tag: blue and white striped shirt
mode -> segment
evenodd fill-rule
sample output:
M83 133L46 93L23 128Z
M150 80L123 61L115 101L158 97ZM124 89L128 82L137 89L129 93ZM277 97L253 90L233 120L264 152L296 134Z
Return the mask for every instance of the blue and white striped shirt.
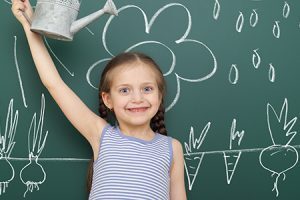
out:
M89 200L114 200L119 199L142 200L169 200L170 170L172 159L172 141L171 137L164 136L160 134L156 133L154 138L150 141L141 140L137 138L124 135L118 128L109 125L104 128L101 138L98 158L94 163L93 181L91 190Z

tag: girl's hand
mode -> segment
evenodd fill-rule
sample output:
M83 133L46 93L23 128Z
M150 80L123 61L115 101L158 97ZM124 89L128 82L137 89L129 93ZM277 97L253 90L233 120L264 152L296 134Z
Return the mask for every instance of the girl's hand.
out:
M28 21L24 16L25 13L25 15L26 15L31 19L33 15L33 10L29 1L30 0L12 0L12 8L11 8L14 15L17 19L22 25L23 27L27 26L30 27L30 23ZM23 11L24 13L23 15Z

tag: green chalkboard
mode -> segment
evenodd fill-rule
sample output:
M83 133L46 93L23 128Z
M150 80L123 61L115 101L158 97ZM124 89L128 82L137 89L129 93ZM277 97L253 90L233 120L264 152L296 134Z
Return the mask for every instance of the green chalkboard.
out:
M299 128L300 98L299 90L300 78L300 2L288 0L191 0L187 1L179 0L142 1L136 0L114 0L120 12L118 17L104 16L76 34L72 43L49 39L45 41L63 79L91 109L97 112L97 88L99 75L108 59L121 52L132 50L145 52L154 58L162 68L168 85L168 94L166 100L166 119L169 135L179 140L183 145L185 157L185 180L188 199L192 200L205 199L264 199L300 199L300 170L298 160L300 144ZM12 15L10 1L0 0L0 34L0 128L1 132L0 145L0 199L86 199L85 179L88 162L93 152L87 142L72 126L66 119L42 84L36 72L22 28ZM87 15L104 5L104 1L92 0L81 2L80 17ZM38 159L36 164L33 158L32 168L25 171L33 145ZM41 181L41 184L24 185L25 180Z

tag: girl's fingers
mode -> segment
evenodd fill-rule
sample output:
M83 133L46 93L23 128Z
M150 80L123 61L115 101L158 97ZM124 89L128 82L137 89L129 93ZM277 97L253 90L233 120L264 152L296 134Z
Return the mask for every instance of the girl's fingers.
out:
M20 3L24 3L24 0L11 0L12 4Z
M27 1L25 0L11 0L12 3L23 2L23 3Z
M26 7L31 8L31 5L29 0L18 0L24 3Z
M31 13L32 13L32 9L29 1L27 0L12 0L12 8L13 12L15 10L27 11Z
M15 3L13 3L12 8L12 10L14 14L18 14L19 16L20 12L24 11L23 12L26 10L25 9L25 5L19 2Z
M25 0L13 0L12 3L12 8L11 8L13 13L18 20L19 20L21 24L26 25L24 24L29 24L27 19L24 17L24 13L26 13L27 16L32 16L32 11L30 6L30 4L28 8L23 1Z

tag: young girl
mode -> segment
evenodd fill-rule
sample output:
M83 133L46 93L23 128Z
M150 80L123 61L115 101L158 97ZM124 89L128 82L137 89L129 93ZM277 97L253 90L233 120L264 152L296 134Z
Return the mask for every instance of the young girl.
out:
M23 16L22 11L31 17L33 13L29 0L13 0L12 9L15 16L23 26L37 70L42 82L68 119L75 127L88 141L92 147L94 160L92 182L89 199L157 199L186 200L184 181L184 162L181 144L176 140L166 136L166 131L164 123L164 114L163 101L165 90L165 85L162 73L154 61L145 55L138 53L123 53L113 58L107 65L102 74L99 89L100 109L100 117L93 113L63 81L57 71L40 35L30 31L30 26ZM109 125L106 120L110 113L115 117L118 125L114 126Z

